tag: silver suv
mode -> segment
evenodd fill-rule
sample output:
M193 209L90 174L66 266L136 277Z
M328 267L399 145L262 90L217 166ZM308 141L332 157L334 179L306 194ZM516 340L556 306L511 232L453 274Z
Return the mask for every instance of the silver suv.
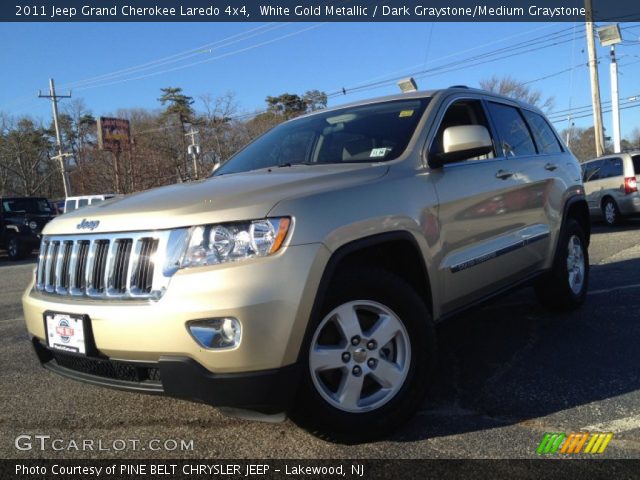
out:
M594 217L603 219L607 225L613 226L619 223L623 217L640 215L640 195L637 184L640 179L640 152L630 152L610 155L589 161L582 164L584 186L591 214Z
M165 187L116 199L60 216L47 225L33 281L22 297L26 323L40 362L48 369L77 380L139 392L158 393L233 409L236 415L289 413L298 423L327 438L353 441L381 436L412 416L427 394L436 359L435 323L519 285L534 285L540 300L551 309L574 309L584 301L588 283L590 222L579 164L538 109L485 91L459 87L380 98L321 111L281 124L240 151L207 180Z

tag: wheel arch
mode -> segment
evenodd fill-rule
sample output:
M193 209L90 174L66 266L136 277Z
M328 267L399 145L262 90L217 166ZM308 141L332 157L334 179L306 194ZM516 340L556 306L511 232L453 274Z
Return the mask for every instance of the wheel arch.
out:
M554 248L553 264L555 264L560 251L559 246L561 239L562 239L569 219L575 219L584 231L588 249L590 243L591 229L591 219L588 204L585 197L582 195L575 195L569 198L564 205L562 221L559 234L557 236L556 244Z
M309 342L313 333L313 326L320 320L319 316L332 279L346 269L369 265L375 265L403 277L411 284L416 286L416 291L425 302L426 306L433 315L433 305L431 283L425 261L417 241L413 235L406 231L396 231L377 234L352 241L342 246L333 252L325 267L316 292L309 319L298 356L303 354L305 345Z
M585 234L587 242L587 246L590 242L591 230L591 219L588 204L585 197L581 196L574 196L567 201L565 205L562 224L562 229L566 228L566 223L569 218L575 219L579 223Z
M617 207L617 203L614 197L610 193L606 193L608 194L603 195L600 200L600 208L602 209L606 200L611 200Z

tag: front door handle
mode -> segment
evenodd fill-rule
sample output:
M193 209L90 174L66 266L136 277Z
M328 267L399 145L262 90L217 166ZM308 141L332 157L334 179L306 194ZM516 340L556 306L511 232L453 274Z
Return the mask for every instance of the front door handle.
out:
M501 169L497 171L495 176L499 179L505 180L513 176L515 174L512 172L508 171Z
M544 167L545 169L549 171L553 171L558 168L556 164L551 163L547 163Z

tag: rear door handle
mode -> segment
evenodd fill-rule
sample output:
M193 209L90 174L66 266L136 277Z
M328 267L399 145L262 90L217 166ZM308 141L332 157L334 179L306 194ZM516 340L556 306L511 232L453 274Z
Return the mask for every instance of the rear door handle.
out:
M545 169L549 171L553 171L558 168L556 164L551 163L547 163L544 167Z
M501 169L497 171L495 176L499 179L505 180L513 176L515 174L512 172Z

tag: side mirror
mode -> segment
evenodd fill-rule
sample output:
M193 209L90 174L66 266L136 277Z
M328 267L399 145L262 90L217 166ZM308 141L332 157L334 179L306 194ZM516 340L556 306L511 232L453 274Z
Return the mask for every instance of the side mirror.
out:
M485 126L478 125L451 126L444 130L442 144L443 151L431 155L430 164L433 168L438 168L447 163L463 160L487 154L493 151L493 144L489 133Z

